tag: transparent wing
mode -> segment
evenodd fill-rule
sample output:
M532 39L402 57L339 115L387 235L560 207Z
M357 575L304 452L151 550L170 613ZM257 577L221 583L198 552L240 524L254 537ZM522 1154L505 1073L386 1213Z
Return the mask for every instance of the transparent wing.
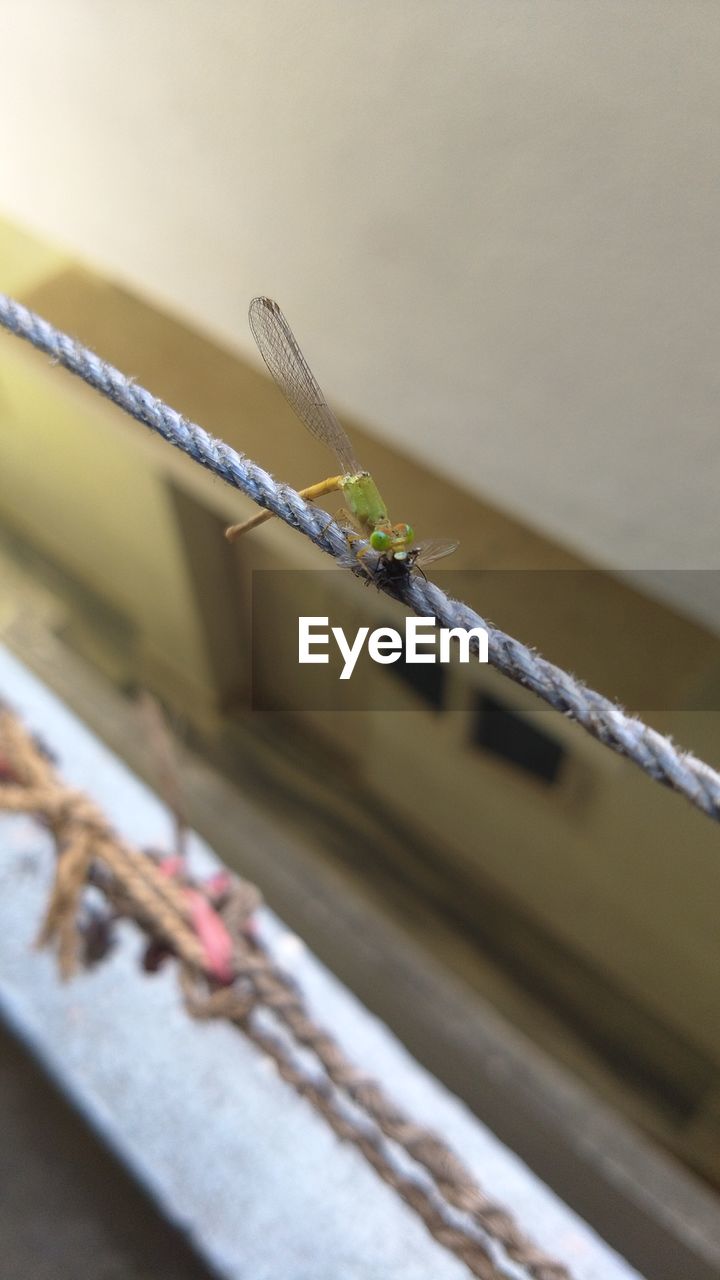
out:
M249 310L249 323L259 350L274 380L294 410L313 435L333 450L344 474L356 474L362 470L355 457L349 438L330 408L304 357L284 315L277 303L265 297L257 297L252 300Z
M432 539L428 540L421 540L418 546L417 563L421 568L453 553L458 548L459 544L458 540L444 539Z

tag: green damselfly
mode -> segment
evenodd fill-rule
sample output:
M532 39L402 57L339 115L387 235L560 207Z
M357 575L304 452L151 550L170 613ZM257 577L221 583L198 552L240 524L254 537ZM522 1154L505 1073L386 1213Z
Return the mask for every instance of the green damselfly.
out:
M373 478L358 462L347 434L330 408L278 304L265 296L252 299L249 310L250 327L264 361L275 382L296 413L313 435L333 451L341 467L340 473L299 491L302 498L312 501L339 490L344 495L348 507L338 515L347 517L358 533L349 535L351 543L361 536L368 544L357 553L360 559L371 549L379 553L378 567L384 576L397 576L415 567L419 568L452 553L458 545L456 541L440 540L416 544L413 527L406 523L393 523ZM272 512L264 511L226 530L226 537L231 541L271 518Z

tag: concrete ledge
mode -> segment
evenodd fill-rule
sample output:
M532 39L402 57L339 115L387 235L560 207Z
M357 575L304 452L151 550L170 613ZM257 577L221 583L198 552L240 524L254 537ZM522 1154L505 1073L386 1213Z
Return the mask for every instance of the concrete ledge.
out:
M106 964L62 987L50 958L31 949L53 865L48 838L31 819L0 818L0 1001L4 1013L114 1150L150 1190L168 1216L188 1230L202 1254L227 1277L253 1276L257 1280L334 1280L338 1277L461 1280L466 1269L428 1237L421 1223L377 1178L355 1150L340 1143L320 1119L279 1078L255 1048L229 1026L192 1024L182 1009L170 970L151 979L138 970L139 939L132 926L124 927L120 946ZM270 912L265 911L262 926L276 956L299 980L316 1015L333 1028L355 1061L379 1077L415 1118L439 1130L464 1158L482 1184L514 1211L525 1230L568 1264L577 1280L623 1280L638 1276L449 1093L433 1079ZM167 844L171 824L160 802L18 661L0 649L0 692L60 753L63 776L91 793L122 831L138 844ZM198 867L215 867L214 855L197 839L191 852Z

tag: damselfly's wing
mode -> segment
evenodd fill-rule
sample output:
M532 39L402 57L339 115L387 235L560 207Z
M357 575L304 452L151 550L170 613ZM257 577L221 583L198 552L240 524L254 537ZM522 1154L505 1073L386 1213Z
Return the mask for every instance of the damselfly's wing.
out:
M420 540L418 545L416 562L418 567L422 568L440 559L450 555L458 548L459 544L458 540L444 539Z
M313 435L334 451L344 474L353 475L362 470L355 458L349 438L329 406L303 355L286 319L277 303L265 297L257 297L252 300L249 310L250 327L261 354L274 380L294 410Z

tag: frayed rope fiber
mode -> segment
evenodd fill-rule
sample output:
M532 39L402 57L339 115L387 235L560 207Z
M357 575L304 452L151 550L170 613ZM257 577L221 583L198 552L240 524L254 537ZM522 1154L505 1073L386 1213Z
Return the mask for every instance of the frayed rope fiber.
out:
M448 597L439 587L414 573L406 577L382 582L382 589L421 616L434 618L442 627L471 629L482 626L488 633L489 663L515 682L532 691L554 709L576 721L594 738L639 766L649 777L683 794L692 804L715 820L720 820L720 773L690 753L679 750L672 741L629 714L619 706L491 624L466 605ZM365 577L357 561L358 543L351 551L345 534L326 512L306 503L292 487L275 481L265 470L182 415L75 340L10 297L0 294L0 322L10 333L23 338L210 471L301 532L342 565Z

